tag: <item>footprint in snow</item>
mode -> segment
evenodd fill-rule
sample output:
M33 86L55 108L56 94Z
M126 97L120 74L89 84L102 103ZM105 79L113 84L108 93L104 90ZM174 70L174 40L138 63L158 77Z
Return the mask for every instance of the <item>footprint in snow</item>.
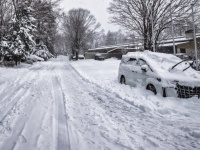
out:
M26 143L26 138L22 135L20 135L17 142L22 143Z

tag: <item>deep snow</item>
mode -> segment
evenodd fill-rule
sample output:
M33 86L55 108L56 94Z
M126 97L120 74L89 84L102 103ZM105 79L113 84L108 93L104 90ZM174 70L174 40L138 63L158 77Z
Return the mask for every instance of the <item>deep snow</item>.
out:
M144 133L140 135L135 139L140 139L138 143L141 146L134 146L129 149L171 149L200 149L200 110L199 112L200 104L200 100L196 98L184 99L175 98L171 97L164 98L160 95L155 96L150 92L139 86L134 88L127 85L121 85L117 80L118 69L120 60L112 59L103 61L85 60L70 63L71 65L83 79L87 82L94 84L100 88L106 90L106 92L111 93L116 97L120 99L134 107L140 111L140 115L138 119L143 120L142 124L134 125L136 121L132 122L126 122L136 130L134 134L138 133ZM132 116L134 119L138 117L137 114L126 114ZM149 117L150 119L151 120L149 124ZM146 139L144 138L149 137Z
M12 150L35 149L49 150L60 149L83 150L143 150L156 149L169 150L182 149L196 150L200 149L200 100L196 98L187 99L167 98L163 98L159 95L155 96L141 87L134 88L124 85L119 84L117 80L117 72L120 61L115 59L111 59L103 61L88 60L84 60L69 62L67 57L61 56L56 59L52 59L46 62L39 62L32 65L23 65L13 68L4 68L0 67L0 149Z

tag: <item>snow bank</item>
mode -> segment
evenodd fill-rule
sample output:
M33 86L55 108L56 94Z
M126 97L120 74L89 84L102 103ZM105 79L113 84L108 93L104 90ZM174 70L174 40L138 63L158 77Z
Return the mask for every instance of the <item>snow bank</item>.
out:
M196 138L199 138L199 134L200 128L196 125L200 124L200 119L199 121L200 113L199 109L200 107L200 100L196 98L184 99L175 98L171 97L164 98L160 95L154 95L142 87L138 85L137 87L131 87L127 85L122 85L117 81L118 69L120 62L120 60L113 59L109 59L104 61L86 60L71 62L71 65L86 82L92 83L104 89L108 92L115 94L117 97L122 99L131 105L133 105L140 109L145 113L149 113L161 117L165 117L167 120L180 122L184 122L186 124L181 125L180 129L189 128L189 130L184 130L187 134Z
M195 98L193 98L189 100L185 100L173 98L164 98L160 95L155 96L148 91L146 91L143 86L142 88L139 84L138 87L131 87L127 85L122 85L117 81L118 69L120 62L120 60L114 59L109 59L104 61L86 60L74 62L71 63L71 65L80 75L82 77L87 81L95 84L100 87L105 89L109 92L114 93L120 97L121 98L134 104L139 106L141 105L146 108L150 110L158 109L162 109L159 107L157 107L158 103L166 103L166 101L171 100L173 103L171 104L171 101L170 103L170 107L172 107L171 105L176 105L174 107L175 110L177 107L177 103L174 103L175 102L177 101L179 103L184 102L188 103L188 101L192 101L197 102L198 106L200 105L198 102L199 100Z

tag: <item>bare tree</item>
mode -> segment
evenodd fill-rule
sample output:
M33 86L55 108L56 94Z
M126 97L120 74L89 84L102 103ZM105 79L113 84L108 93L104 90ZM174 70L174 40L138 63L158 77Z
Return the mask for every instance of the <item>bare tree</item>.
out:
M152 48L152 24L154 30L155 38L155 42L158 40L160 35L161 35L162 31L169 27L170 23L171 23L170 14L170 9L173 14L179 14L172 17L174 18L183 16L186 12L189 12L190 8L189 10L191 0L171 0L171 4L165 0L114 0L110 5L109 9L108 10L111 15L112 13L112 17L111 22L122 26L129 30L133 31L144 39L143 41L144 45L144 49L150 49ZM153 19L153 25L151 20L151 14ZM197 2L196 0L195 3Z
M91 40L91 38L95 35L95 31L100 27L100 25L96 20L94 16L89 11L85 9L80 8L78 9L73 9L68 12L63 18L63 25L66 36L68 43L68 47L70 47L71 53L74 57L75 55L77 60L78 58L78 54L80 51L85 49Z

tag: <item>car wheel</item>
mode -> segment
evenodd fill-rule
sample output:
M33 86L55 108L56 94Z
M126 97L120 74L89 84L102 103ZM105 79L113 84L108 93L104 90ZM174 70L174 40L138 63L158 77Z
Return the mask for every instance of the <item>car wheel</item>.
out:
M163 97L167 97L166 90L166 88L162 88L163 90Z
M121 76L120 84L121 83L122 84L126 84L126 81L124 76Z
M152 91L156 96L157 92L155 86L152 84L148 84L146 88L146 89Z

